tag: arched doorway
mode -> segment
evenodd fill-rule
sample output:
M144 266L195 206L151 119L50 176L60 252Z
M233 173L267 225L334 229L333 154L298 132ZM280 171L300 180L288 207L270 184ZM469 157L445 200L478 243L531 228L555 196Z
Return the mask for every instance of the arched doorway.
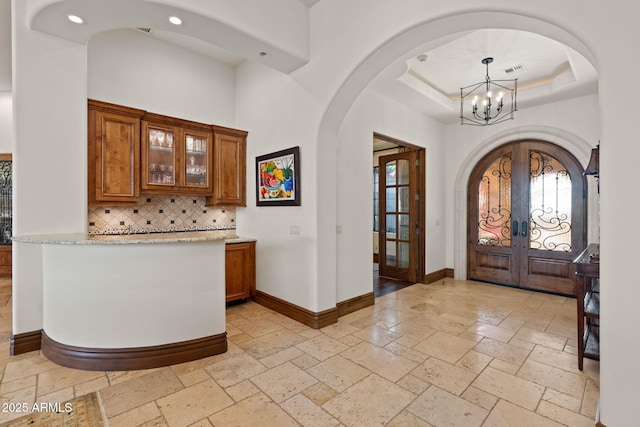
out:
M483 157L476 165L469 178L467 192L469 200L467 208L468 226L467 240L468 277L472 279L562 294L575 294L572 261L586 247L587 201L586 183L582 167L572 154L557 145L538 140L520 140L500 146Z

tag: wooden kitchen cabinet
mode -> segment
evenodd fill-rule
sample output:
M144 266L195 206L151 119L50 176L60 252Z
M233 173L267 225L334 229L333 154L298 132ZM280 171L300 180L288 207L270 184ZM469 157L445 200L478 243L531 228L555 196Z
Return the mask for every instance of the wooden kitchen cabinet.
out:
M152 114L146 114L142 121L142 191L149 194L170 194L211 195L213 190L213 179L211 170L212 162L213 135L208 125Z
M88 204L93 205L107 204L112 205L138 203L140 171L140 120L145 111L89 99L88 104Z
M225 268L226 302L246 299L255 296L256 278L255 242L246 242L242 243L226 243Z
M212 206L223 206L227 207L238 206L246 206L246 140L247 132L232 129L213 126L214 135L213 156L213 172L214 176L213 195L207 198L206 204Z

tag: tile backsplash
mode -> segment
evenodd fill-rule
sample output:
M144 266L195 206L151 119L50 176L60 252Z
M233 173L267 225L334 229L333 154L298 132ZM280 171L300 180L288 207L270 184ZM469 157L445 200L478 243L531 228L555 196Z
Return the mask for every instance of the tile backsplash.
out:
M236 228L235 217L235 209L212 207L205 206L205 197L182 196L146 195L140 195L140 205L132 206L99 207L95 206L89 207L88 214L89 225L88 230L89 234L116 234L203 230L227 230Z

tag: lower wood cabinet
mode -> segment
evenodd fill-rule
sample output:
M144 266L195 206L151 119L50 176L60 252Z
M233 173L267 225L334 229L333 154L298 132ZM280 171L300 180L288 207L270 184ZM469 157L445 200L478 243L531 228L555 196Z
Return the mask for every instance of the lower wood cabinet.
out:
M240 300L249 298L255 296L256 278L255 247L255 242L245 242L241 243L226 243L225 267L226 275L225 279L226 289L226 302Z
M0 248L0 277L11 277L12 273L12 245L2 245Z

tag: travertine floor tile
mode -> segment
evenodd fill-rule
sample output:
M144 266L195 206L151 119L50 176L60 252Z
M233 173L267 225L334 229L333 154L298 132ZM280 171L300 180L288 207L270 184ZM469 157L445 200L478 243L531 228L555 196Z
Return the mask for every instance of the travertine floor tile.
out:
M340 425L340 422L333 417L324 410L302 394L297 394L292 397L281 404L281 407L286 411L303 426L314 427L331 427Z
M250 378L267 370L267 368L248 354L241 354L233 358L224 359L208 366L204 370L222 387L227 387L238 383Z
M507 343L517 332L508 328L504 328L500 326L495 326L490 324L484 323L477 323L471 327L466 331L468 332L501 341Z
M237 343L239 347L255 358L260 359L281 351L302 342L306 341L306 337L285 329L281 329L274 332L255 338L250 339Z
M304 390L303 394L312 401L316 404L320 406L327 402L338 394L337 391L328 386L324 383L318 383Z
M434 386L432 386L417 398L414 402L410 404L407 410L432 424L436 426L454 426L467 427L480 426L488 414L488 411L472 403Z
M586 377L576 374L531 360L527 360L522 366L517 376L572 396L578 399L582 399L586 383Z
M252 337L259 337L278 330L284 328L279 324L274 322L267 318L254 321L250 322L237 327L241 330L248 335Z
M233 400L212 380L208 380L184 389L163 398L157 400L157 404L169 425L178 427L183 426L187 426L222 409L234 404Z
M398 324L391 328L391 331L395 332L403 337L407 337L412 338L418 341L422 341L429 337L437 332L436 330L425 325L417 322L414 320L407 320Z
M484 423L483 427L496 427L519 426L544 427L563 427L558 423L514 404L500 400L491 412Z
M433 356L450 363L454 363L468 352L476 343L472 341L465 339L443 332L438 332L431 336L414 347L414 349L431 356Z
M527 328L522 328L516 333L515 337L522 340L559 350L563 349L567 339L566 337L561 336L545 332L542 332Z
M471 350L461 357L455 365L467 369L477 374L478 374L492 361L492 357L475 351Z
M299 424L286 412L265 395L262 393L258 393L209 417L210 422L215 426L231 426L254 427L274 426L283 427L299 427Z
M389 423L385 425L388 427L433 427L432 425L417 416L406 410L404 410Z
M378 346L383 347L399 338L401 335L379 326L373 325L374 326L367 327L353 333L352 335L363 340Z
M317 383L318 380L301 369L289 362L288 362L251 378L251 381L255 384L268 396L277 403L281 402Z
M475 373L463 368L458 367L438 359L434 358L430 358L414 369L410 374L414 376L439 387L454 394L459 395L463 392L476 377Z
M475 350L485 354L517 365L521 365L530 353L530 351L513 345L503 343L489 338L485 338L473 348Z
M106 379L104 372L94 371L87 371L67 368L65 367L58 367L58 368L46 371L42 373L38 374L38 379L37 396L48 394L64 388L71 387L76 384L97 379L102 377Z
M162 416L154 401L131 410L109 419L109 427L124 427L137 426L156 419Z
M490 367L488 367L477 378L473 383L473 386L501 398L519 405L525 408L534 411L544 392L544 387L534 383L503 372Z
M414 394L375 374L372 374L363 380L327 402L323 405L324 409L346 426L364 426L383 425L392 419L415 398Z
M308 373L337 391L341 392L369 375L370 371L350 361L339 355L337 355L312 367L307 370Z
M539 406L536 412L546 417L554 420L562 424L573 427L593 427L595 423L595 420L561 407L547 401L542 401Z
M44 356L40 354L35 354L35 356L15 361L9 362L6 366L2 380L3 383L13 381L36 374L61 367L50 361Z
M590 418L595 420L597 406L600 394L599 386L592 381L588 381L587 384L582 404L580 411L580 413Z
M341 353L342 356L363 367L393 382L397 381L417 366L417 363L411 361L389 351L368 343L362 343Z
M296 347L315 358L321 361L329 358L349 348L348 346L337 340L322 334L297 345Z
M581 400L549 388L547 388L541 400L547 401L554 404L578 413L580 412Z
M464 392L461 397L470 402L485 409L490 410L494 407L498 400L498 398L482 390L476 388L470 385Z
M110 418L157 399L183 389L183 386L170 368L165 368L140 376L136 377L101 390L100 393L106 416Z

